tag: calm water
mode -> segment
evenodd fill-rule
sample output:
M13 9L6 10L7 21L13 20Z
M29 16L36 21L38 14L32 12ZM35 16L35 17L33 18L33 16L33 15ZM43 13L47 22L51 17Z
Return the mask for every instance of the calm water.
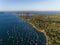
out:
M7 14L0 14L0 45L45 45L46 42L45 37L42 33L36 31L31 25L24 21L16 17L16 14L15 16L9 13L5 13Z

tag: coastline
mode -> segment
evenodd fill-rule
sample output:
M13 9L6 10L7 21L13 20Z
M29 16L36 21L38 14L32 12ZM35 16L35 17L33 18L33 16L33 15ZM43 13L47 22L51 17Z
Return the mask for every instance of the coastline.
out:
M41 15L37 16L37 14L35 17L35 15L27 17L25 16L20 16L22 20L26 21L28 23L34 28L36 29L36 31L43 33L43 34L45 37L44 36L45 40L45 45L60 45L60 41L59 36L60 30L59 26L60 28L60 22L59 21L60 17L59 19L60 16L56 15L51 15L53 14L49 15L45 15L47 16ZM44 43L43 42L43 44L44 44Z
M29 24L33 26L36 30L43 33L46 38L46 45L48 45L48 38L45 31L43 30L39 30L41 29L35 28L37 27L32 24L33 23L28 22Z
M46 45L48 45L48 36L47 36L45 31L43 30L38 29L34 24L22 18L22 20L26 21L28 23L34 27L32 28L35 28L38 32L42 32L46 38Z

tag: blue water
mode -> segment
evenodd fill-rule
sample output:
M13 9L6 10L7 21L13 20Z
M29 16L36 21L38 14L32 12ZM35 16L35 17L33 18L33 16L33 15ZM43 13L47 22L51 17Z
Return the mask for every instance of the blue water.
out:
M45 37L43 33L37 32L36 29L34 29L31 25L24 21L18 18L17 16L10 13L6 13L4 14L0 14L0 45L47 45L45 44L46 42Z

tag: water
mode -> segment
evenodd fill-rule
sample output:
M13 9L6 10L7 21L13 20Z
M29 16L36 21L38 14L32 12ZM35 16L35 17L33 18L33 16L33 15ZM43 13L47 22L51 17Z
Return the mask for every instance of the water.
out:
M45 35L44 37L43 33L37 32L36 29L34 29L31 25L26 22L22 20L17 17L15 16L17 15L13 15L9 13L4 13L6 14L0 14L0 45L46 45L45 42L46 44Z

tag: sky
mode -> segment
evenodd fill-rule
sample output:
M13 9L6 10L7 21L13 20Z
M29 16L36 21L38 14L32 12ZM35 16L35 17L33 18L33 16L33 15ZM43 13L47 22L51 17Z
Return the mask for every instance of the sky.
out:
M60 0L0 0L0 11L60 11Z

